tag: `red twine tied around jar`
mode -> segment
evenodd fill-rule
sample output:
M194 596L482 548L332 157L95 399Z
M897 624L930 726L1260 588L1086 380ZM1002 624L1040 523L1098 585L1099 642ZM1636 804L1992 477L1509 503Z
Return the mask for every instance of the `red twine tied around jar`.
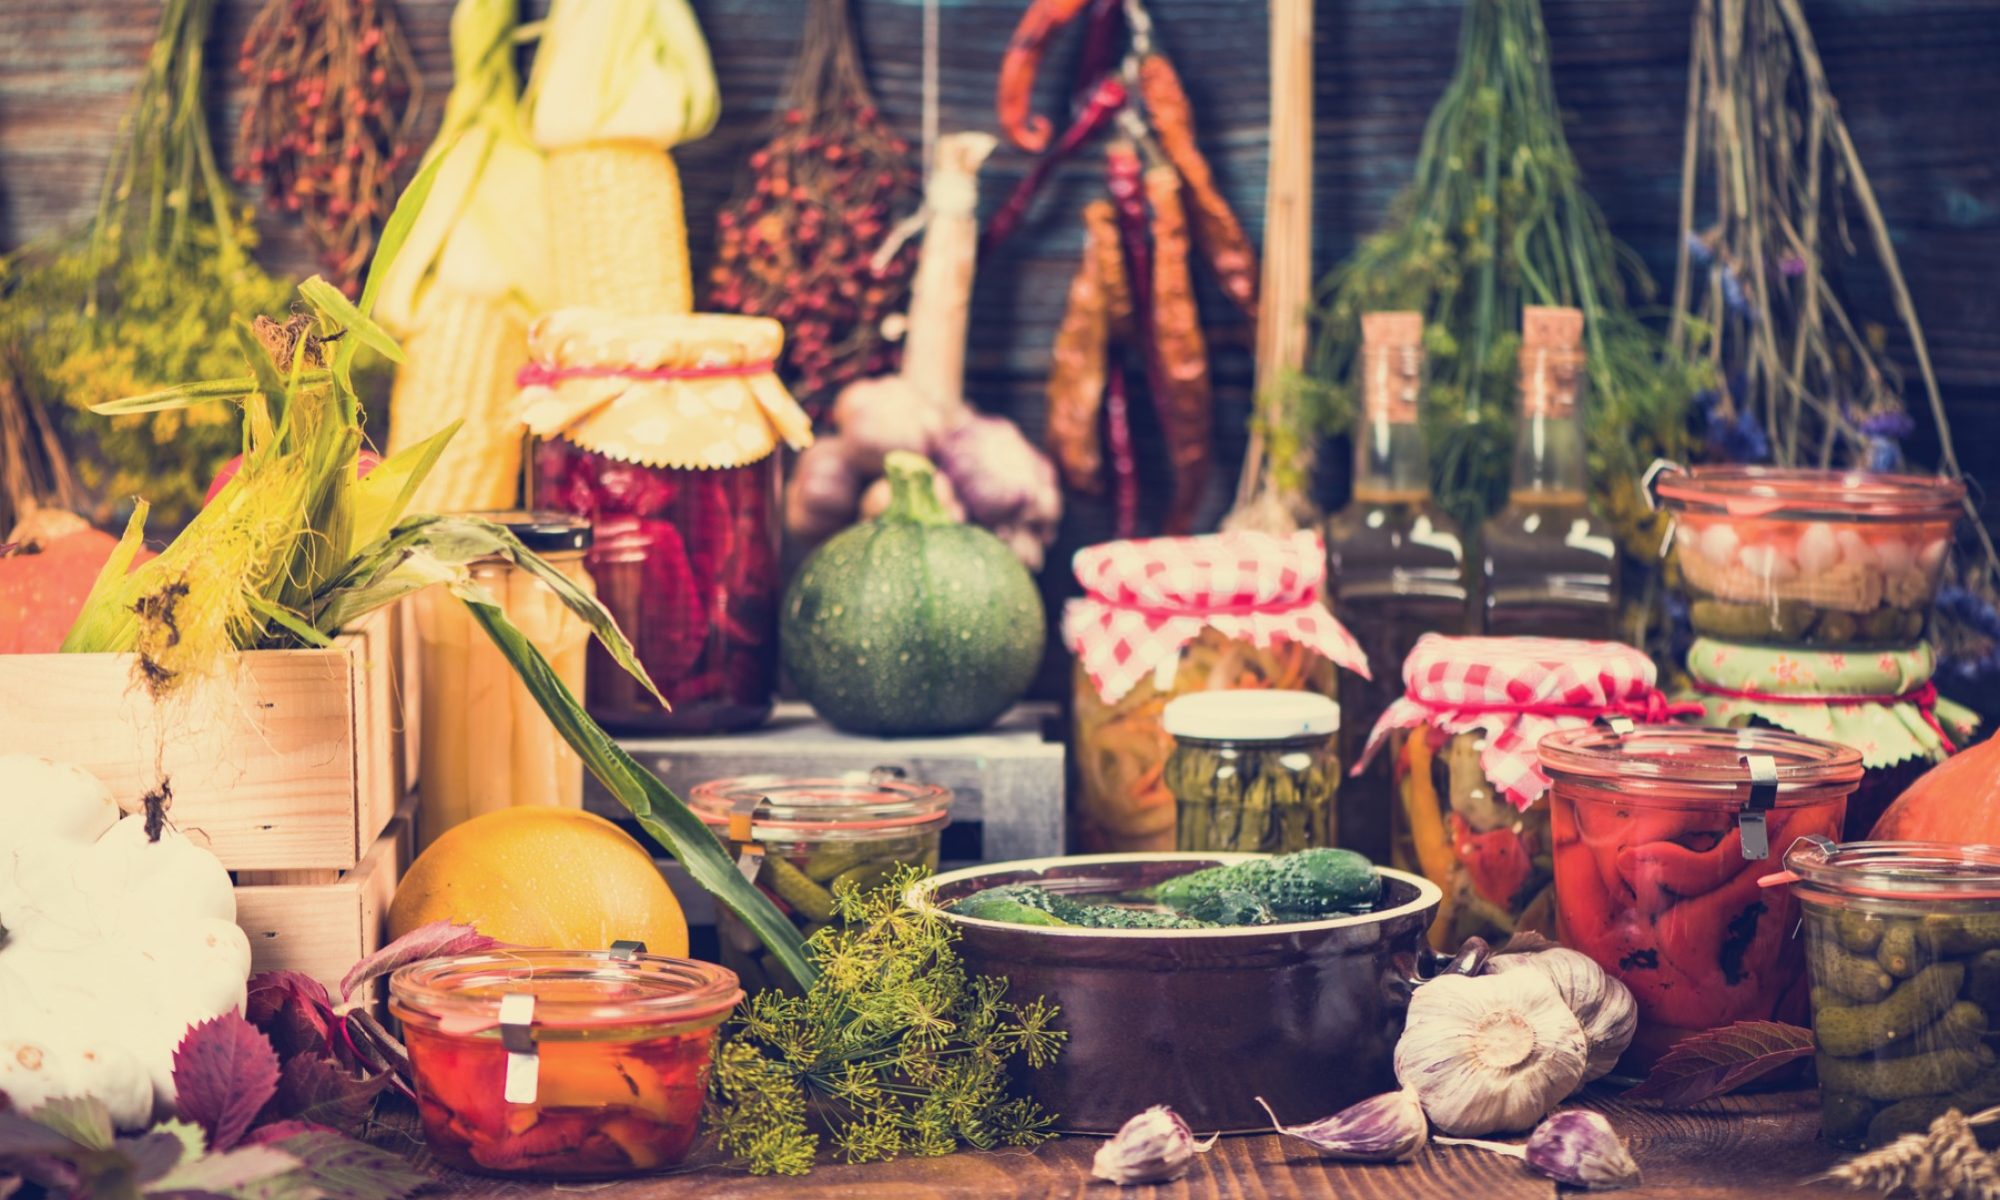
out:
M1663 724L1682 717L1699 717L1705 715L1706 707L1702 703L1670 701L1661 691L1653 687L1640 695L1614 698L1603 704L1569 705L1554 703L1511 703L1479 704L1432 701L1419 696L1406 697L1412 702L1435 711L1471 714L1502 713L1554 717L1569 717L1593 720L1605 716L1626 716L1644 724Z
M639 380L671 380L745 377L769 374L776 370L776 361L767 360L739 364L704 366L643 368L628 366L580 365L558 367L531 360L517 372L516 383L520 388L547 387L572 378L623 378Z
M1726 698L1762 703L1823 705L1833 707L1855 707L1868 704L1887 706L1910 704L1916 708L1920 717L1937 735L1946 754L1956 754L1957 748L1935 714L1938 693L1934 683L1928 681L1917 688L1898 694L1818 695L1792 695L1771 693L1754 690L1729 688L1696 680L1692 685L1697 691Z

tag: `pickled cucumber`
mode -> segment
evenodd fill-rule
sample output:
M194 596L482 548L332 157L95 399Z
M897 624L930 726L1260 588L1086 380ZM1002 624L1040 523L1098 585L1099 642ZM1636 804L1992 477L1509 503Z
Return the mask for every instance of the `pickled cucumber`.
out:
M1844 1057L1866 1054L1918 1035L1951 1008L1965 977L1965 967L1957 963L1941 963L1923 969L1879 1003L1850 1005L1823 1004L1815 1010L1814 1021L1820 1050L1829 1055Z
M757 880L775 893L799 915L810 921L828 921L834 916L834 898L829 890L809 878L796 866L784 858L774 855L764 857Z
M1869 1137L1871 1121L1876 1117L1878 1109L1876 1103L1864 1097L1827 1091L1822 1097L1822 1131L1828 1140L1838 1143L1854 1143Z
M1933 936L1921 936L1915 923L1897 923L1887 927L1876 953L1876 961L1890 974L1900 979L1909 979L1931 964L1935 956Z
M2000 948L1980 952L1969 961L1967 977L1964 991L1968 999L1978 1004L1989 1013L2000 1013Z
M1835 916L1834 927L1841 945L1855 954L1873 955L1879 946L1886 926L1881 919L1872 914L1851 910L1843 910Z
M1925 944L1941 952L1951 954L1968 954L2000 947L2000 913L1975 914L1931 914L1921 919L1921 936Z
M1808 955L1811 977L1818 987L1837 997L1836 1003L1873 1003L1883 1000L1895 986L1895 979L1871 957L1864 957L1846 950L1830 938L1813 938L1808 940Z
M1967 1049L1944 1049L1895 1058L1840 1058L1821 1056L1819 1066L1822 1086L1835 1092L1855 1094L1878 1100L1893 1101L1952 1092L1968 1084L1983 1071L1994 1066L1994 1054L1986 1046Z

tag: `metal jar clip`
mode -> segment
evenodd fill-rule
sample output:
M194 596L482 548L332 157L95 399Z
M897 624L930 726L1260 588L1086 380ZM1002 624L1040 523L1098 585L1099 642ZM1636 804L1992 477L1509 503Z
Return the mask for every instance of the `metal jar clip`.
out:
M1767 813L1775 806L1778 787L1777 761L1770 755L1746 754L1739 760L1749 773L1749 795L1739 812L1738 820L1743 858L1747 860L1764 860L1770 857L1770 848Z
M728 839L736 848L736 868L746 882L754 883L760 871L765 850L753 837L754 819L759 810L767 807L770 802L767 796L746 793L735 798L730 809L727 828Z
M532 1029L536 999L530 994L515 993L501 996L499 1010L499 1027L502 1045L507 1054L503 1093L504 1100L511 1104L534 1104L538 1095L539 1055Z

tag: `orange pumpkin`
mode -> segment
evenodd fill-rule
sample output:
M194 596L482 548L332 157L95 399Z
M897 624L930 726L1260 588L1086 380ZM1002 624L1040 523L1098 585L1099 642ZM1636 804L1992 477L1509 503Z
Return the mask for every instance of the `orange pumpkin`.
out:
M2000 845L2000 737L1993 737L1963 750L1928 771L1899 796L1874 826L1869 837L1874 840L1929 841L1962 844Z
M118 539L91 527L78 516L46 508L26 517L7 537L16 548L0 557L0 653L51 653L57 651ZM134 567L154 556L143 549L135 559Z

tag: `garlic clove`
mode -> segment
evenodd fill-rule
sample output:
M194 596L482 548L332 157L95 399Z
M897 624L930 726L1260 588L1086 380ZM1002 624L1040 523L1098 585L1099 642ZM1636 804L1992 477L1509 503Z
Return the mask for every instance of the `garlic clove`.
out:
M1582 1026L1589 1046L1583 1083L1590 1083L1610 1072L1629 1045L1637 1027L1637 1002L1628 988L1587 955L1538 938L1535 944L1523 943L1523 950L1516 950L1514 942L1488 960L1485 969L1489 974L1524 968L1535 968L1553 983Z
M1514 971L1471 977L1446 974L1418 987L1410 1000L1405 1029L1393 1056L1398 1081L1416 1092L1427 1115L1441 1131L1460 1136L1529 1129L1581 1084L1590 1046L1580 1023L1553 983L1539 971Z
M1527 1142L1525 1158L1529 1166L1563 1183L1594 1190L1612 1190L1639 1185L1641 1172L1626 1146L1605 1117L1593 1111L1573 1110L1554 1114L1537 1127Z
M1428 1139L1428 1121L1415 1092L1405 1089L1365 1099L1327 1118L1304 1125L1284 1126L1261 1095L1255 1099L1271 1117L1278 1133L1306 1142L1325 1158L1370 1162L1390 1162L1410 1159L1424 1147Z
M1168 1106L1153 1106L1130 1119L1093 1156L1092 1175L1121 1185L1173 1181L1188 1172L1195 1154L1206 1152L1215 1144L1215 1135L1204 1142L1197 1141L1183 1119Z

